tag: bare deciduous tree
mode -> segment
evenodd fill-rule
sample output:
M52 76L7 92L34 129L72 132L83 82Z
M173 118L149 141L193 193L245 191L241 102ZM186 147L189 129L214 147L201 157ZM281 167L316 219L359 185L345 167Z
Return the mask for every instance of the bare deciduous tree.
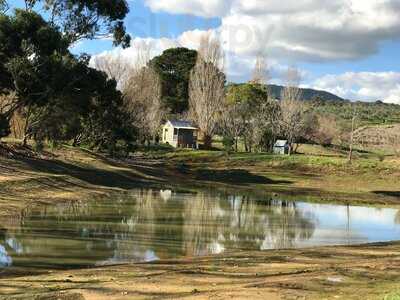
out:
M236 153L238 150L238 142L239 138L243 133L245 126L242 116L243 106L241 103L235 103L231 104L226 103L223 107L219 124L221 128L220 129L223 136L233 141Z
M266 58L260 54L258 56L257 54L255 65L250 82L250 83L257 84L267 84L267 83L269 79L269 74L267 62Z
M295 68L289 68L286 75L286 85L282 93L280 105L281 111L280 119L279 121L281 134L288 140L289 146L289 156L293 151L293 146L297 139L303 135L306 127L307 118L306 117L308 107L304 101L302 101L302 92L299 87L300 77L299 71Z
M269 98L267 102L261 104L258 108L254 117L255 122L255 126L254 141L258 147L259 151L273 151L273 146L277 136L279 135L279 126L280 108L277 102Z
M124 108L130 117L133 123L139 130L139 134L142 140L147 140L148 142L152 139L155 140L160 126L165 113L161 100L161 82L158 75L148 64L151 57L151 48L149 44L143 45L137 47L137 55L134 66L131 70L126 84L124 90Z
M95 56L92 61L93 67L106 73L110 79L114 79L118 84L118 88L123 91L128 81L133 66L127 62L121 54L117 55L107 55Z
M317 125L318 126L314 125L314 129L311 133L311 135L307 135L308 139L312 140L322 146L326 146L331 145L335 140L339 140L341 132L334 116L328 115L318 115L317 118Z
M265 90L267 96L257 107L253 113L252 120L249 124L252 127L251 132L253 142L258 148L258 150L265 151L271 151L275 140L279 130L278 122L279 120L279 107L272 98L268 83L270 78L267 60L262 54L257 55L255 65L250 83L258 86Z
M224 101L225 93L225 76L222 71L224 55L220 42L216 39L212 39L208 34L201 39L196 65L191 72L189 86L189 110L192 119L199 127L203 135L204 143L204 148L211 148L212 138L215 131L218 119L219 119Z
M352 163L353 159L353 151L355 140L356 123L357 115L357 110L355 105L353 105L353 108L351 122L351 128L349 140L349 147L348 160L350 164Z

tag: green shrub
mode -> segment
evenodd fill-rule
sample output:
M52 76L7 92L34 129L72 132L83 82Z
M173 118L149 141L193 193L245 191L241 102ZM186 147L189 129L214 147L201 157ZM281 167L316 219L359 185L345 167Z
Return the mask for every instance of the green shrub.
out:
M222 143L225 151L228 152L232 151L233 149L234 144L235 142L234 138L230 137L228 137L224 136L222 140Z
M382 299L387 300L400 300L400 293L392 293L387 295Z
M44 149L44 142L41 140L35 140L34 144L33 145L33 150L36 152L42 152Z

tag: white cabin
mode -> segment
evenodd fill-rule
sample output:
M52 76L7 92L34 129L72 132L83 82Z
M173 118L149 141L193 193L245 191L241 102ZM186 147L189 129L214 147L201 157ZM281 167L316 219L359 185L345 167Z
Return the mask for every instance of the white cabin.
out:
M197 139L198 135L198 128L194 126L191 122L187 121L167 121L163 127L162 138L162 142L176 148L187 148L198 149L198 143Z
M289 144L287 140L277 140L274 146L273 150L274 154L277 154L284 155L289 153Z

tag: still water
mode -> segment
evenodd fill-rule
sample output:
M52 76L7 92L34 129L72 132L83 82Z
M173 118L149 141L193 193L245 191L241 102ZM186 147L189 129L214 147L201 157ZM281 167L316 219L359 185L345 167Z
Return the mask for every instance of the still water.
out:
M0 223L0 267L67 268L133 262L143 262L187 256L197 256L241 250L258 250L303 247L318 245L354 244L381 241L400 240L400 212L396 209L332 205L285 201L281 199L251 196L242 194L201 192L194 193L151 190L137 190L127 194L121 194L105 199L34 208L27 211L20 217L11 219L4 224Z

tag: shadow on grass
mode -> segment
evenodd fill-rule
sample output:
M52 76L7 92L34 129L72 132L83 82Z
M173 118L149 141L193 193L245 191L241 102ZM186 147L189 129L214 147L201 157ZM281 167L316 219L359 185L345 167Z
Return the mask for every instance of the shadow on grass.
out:
M246 170L239 169L231 170L222 170L204 169L200 169L195 171L195 179L200 180L213 181L222 183L245 184L290 184L293 182L282 180L274 180L264 176L253 174Z
M400 191L373 191L374 194L381 195L385 196L396 197L400 199Z
M128 171L111 171L95 168L82 167L69 163L57 160L34 159L30 158L20 158L19 160L29 166L33 170L35 171L57 175L67 175L80 180L89 184L113 188L130 189L146 184L143 176L140 176ZM150 181L147 178L146 181ZM152 182L148 182L149 185Z

